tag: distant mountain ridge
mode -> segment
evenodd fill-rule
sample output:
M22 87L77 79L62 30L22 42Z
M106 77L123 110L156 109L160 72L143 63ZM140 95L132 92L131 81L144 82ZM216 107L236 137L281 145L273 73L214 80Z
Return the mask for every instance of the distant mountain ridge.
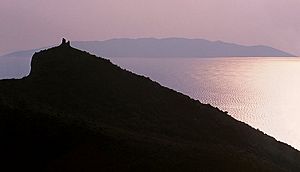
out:
M262 45L251 46L247 46L236 44L219 41L211 41L203 39L172 38L165 38L161 39L153 38L141 38L135 39L123 38L118 39L113 39L102 41L78 41L72 42L73 46L82 50L88 51L102 57L153 57L157 58L161 57L295 57L295 55L270 47ZM7 54L1 57L10 57L12 56L16 57L27 57L28 55L32 56L35 51L45 49L43 48L39 48L33 50L19 51Z
M221 42L223 41L210 41L203 39L170 38L161 39L151 38L145 38L133 39L123 38L121 39L114 39L103 41L82 41L72 42L72 45L76 48L90 52L98 56L105 57L136 57L143 58L141 57L156 58L170 58L174 57L181 58L186 58L193 57L191 58L212 57L294 57L294 55L266 46L244 46L236 44ZM33 53L46 48L42 48L14 52L0 57L0 78L20 78L25 76L29 73L30 67L29 66Z
M101 41L73 42L74 47L91 52L100 56L109 57L154 57L158 58L167 57L290 57L294 55L266 46L246 46L218 41L210 41L203 39L170 38L161 39L151 38L129 39L123 38L125 39L114 39L106 41Z

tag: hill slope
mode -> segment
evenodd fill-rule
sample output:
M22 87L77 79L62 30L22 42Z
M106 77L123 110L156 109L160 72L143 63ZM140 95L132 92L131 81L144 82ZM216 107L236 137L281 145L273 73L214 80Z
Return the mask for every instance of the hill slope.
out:
M47 171L149 171L300 171L300 153L288 145L278 142L274 139L232 118L225 113L209 105L205 105L182 94L161 86L147 78L133 74L114 65L109 61L73 48L66 44L33 54L31 73L28 77L18 80L4 80L0 82L0 128L0 135L3 140L0 144L1 152L1 159L5 159L5 164L23 164L24 166L10 166L10 168L24 168Z

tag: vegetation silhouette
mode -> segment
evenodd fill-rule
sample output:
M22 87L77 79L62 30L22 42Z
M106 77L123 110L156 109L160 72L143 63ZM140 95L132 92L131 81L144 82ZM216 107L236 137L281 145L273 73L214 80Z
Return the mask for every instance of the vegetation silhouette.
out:
M31 71L29 76L18 80L0 80L0 146L1 168L7 167L11 170L54 171L242 171L246 172L261 171L300 171L300 153L295 149L245 124L234 119L224 112L207 104L203 104L187 96L162 86L148 78L134 74L119 67L107 60L73 48L65 39L60 46L48 49L34 54L31 65Z

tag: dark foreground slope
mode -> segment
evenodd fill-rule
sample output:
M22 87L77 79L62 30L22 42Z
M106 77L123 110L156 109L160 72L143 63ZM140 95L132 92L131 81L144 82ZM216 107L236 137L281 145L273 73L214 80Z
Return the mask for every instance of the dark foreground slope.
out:
M236 121L225 113L209 105L205 105L182 94L161 86L147 78L133 74L120 68L105 60L73 48L65 44L60 46L42 51L33 56L31 72L29 76L20 80L4 80L0 82L0 147L2 168L7 167L11 169L29 169L43 171L185 171L300 171L300 153L286 144L281 143L259 131L255 130L243 123Z

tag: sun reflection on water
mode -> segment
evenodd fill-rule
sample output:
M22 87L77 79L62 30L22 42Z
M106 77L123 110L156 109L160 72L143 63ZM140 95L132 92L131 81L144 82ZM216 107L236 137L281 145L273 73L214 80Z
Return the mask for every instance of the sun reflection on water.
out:
M157 81L163 85L184 93L204 103L209 103L222 109L228 111L230 115L239 120L246 122L255 128L259 129L281 141L285 142L300 150L300 59L294 58L199 58L181 59L177 58L163 59L119 58L121 59L112 59L112 61L124 68L128 69L139 74L148 76L152 79Z
M291 144L296 146L300 149L300 133L296 133L300 130L300 70L300 60L289 59L283 60L270 59L265 61L261 64L257 64L257 69L253 69L254 77L258 79L254 81L251 86L257 90L256 95L261 98L256 99L257 109L255 113L263 115L263 120L259 119L259 122L255 121L254 120L254 124L257 123L259 128L261 128L268 133L272 134L272 135L281 140L287 140ZM266 123L261 125L261 121L263 121Z

